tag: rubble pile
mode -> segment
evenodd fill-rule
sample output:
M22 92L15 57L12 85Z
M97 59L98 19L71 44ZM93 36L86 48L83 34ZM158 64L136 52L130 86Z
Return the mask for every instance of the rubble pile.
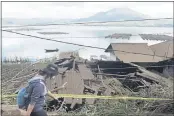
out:
M173 85L171 81L168 81L168 79L163 77L140 66L132 63L126 63L118 61L93 61L95 62L85 60L83 59L76 58L70 57L72 58L64 58L57 61L55 63L59 68L59 70L60 74L53 79L48 79L47 82L49 89L52 90L60 86L64 83L67 82L67 86L65 90L60 90L55 93L63 94L67 94L88 95L95 95L114 96L112 95L125 96L123 95L129 96L142 95L141 97L147 97L147 93L141 90L147 90L153 86L154 85L158 85L162 87L163 88L168 87ZM92 99L86 98L77 98L79 99L73 98L64 98L62 103L66 104L68 111L73 110L84 104L89 104L87 105L95 104L98 99L90 98ZM169 97L172 98L172 96Z

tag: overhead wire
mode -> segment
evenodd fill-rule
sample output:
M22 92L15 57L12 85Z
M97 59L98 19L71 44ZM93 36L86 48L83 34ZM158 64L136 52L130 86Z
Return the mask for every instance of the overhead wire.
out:
M97 24L103 23L107 23L122 22L135 22L144 21L159 20L164 20L168 19L166 20L172 19L174 19L169 17L167 18L156 18L146 19L132 20L122 20L112 21L108 21L94 22L80 22L68 23L64 23L60 24L62 23L58 24L44 24L30 25L25 25L11 26L2 26L2 28L17 27L23 27L38 26L48 26L63 25L67 25L82 24L92 24L99 23Z
M20 33L12 31L6 30L1 30L3 31L11 33L15 33L15 34L27 36L36 38L44 40L52 41L61 43L73 45L86 47L91 48L99 49L104 50L106 50L105 48L93 46L85 45L74 43L62 41L58 40L50 39L42 37L40 37L32 35ZM116 51L125 53L138 54L150 56L164 57L164 56L157 55L151 54L140 53L132 52L125 51L121 50L111 49L107 49L107 50L112 51ZM171 57L165 57L167 58L173 58Z

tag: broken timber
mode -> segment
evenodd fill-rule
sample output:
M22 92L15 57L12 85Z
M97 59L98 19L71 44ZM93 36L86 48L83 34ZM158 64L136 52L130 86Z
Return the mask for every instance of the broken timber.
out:
M140 74L138 71L137 75L142 77L150 81L155 81L153 82L159 83L163 85L164 83L163 81L162 83L163 77L161 77L161 76L154 73L150 71L149 71L142 67L133 63L129 63L133 66L136 66L141 72Z

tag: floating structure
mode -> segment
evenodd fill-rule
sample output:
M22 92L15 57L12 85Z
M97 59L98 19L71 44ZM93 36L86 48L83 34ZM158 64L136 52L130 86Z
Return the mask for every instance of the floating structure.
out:
M166 35L154 34L139 34L140 37L144 40L153 40L162 41L166 41L173 40L173 37L171 36ZM134 35L131 34L121 33L116 33L109 35L104 38L108 38L123 39L130 39L130 37Z
M45 35L49 35L62 34L68 34L70 33L62 32L37 32L37 33Z
M116 34L109 35L104 38L113 38L120 39L118 38L127 39L131 39L129 38L133 35L132 34L128 34L120 33L114 33Z
M173 40L173 37L171 36L166 35L152 34L139 34L143 40L155 40L159 41L157 40L164 41Z

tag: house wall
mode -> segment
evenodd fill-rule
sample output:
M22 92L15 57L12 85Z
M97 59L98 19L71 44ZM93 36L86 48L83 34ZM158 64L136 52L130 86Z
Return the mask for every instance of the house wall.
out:
M115 61L116 61L117 58L116 57L113 51L111 51L110 54L110 60Z

